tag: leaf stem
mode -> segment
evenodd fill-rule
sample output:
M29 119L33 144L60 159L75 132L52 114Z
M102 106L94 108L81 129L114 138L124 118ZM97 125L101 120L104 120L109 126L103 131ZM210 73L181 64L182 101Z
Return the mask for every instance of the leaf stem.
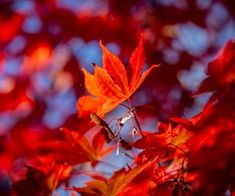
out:
M144 136L139 122L137 118L135 110L133 110L134 118L135 121L138 128L140 132L142 138ZM133 107L130 99L129 98L127 99L131 110L135 108Z

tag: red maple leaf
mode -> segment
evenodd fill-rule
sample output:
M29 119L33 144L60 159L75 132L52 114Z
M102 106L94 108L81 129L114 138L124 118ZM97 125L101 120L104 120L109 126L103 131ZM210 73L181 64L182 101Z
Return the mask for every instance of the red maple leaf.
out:
M103 68L96 65L94 67L94 75L91 74L84 69L82 69L85 77L85 86L90 95L86 96L82 96L78 101L77 106L80 116L88 116L91 112L101 116L112 110L122 102L130 98L132 94L136 91L153 68L159 65L153 65L141 75L143 65L144 61L144 55L143 42L142 38L141 38L137 47L133 53L130 59L130 65L132 73L130 81L128 81L127 73L125 67L119 58L113 54L101 43L100 43L103 53Z
M229 41L220 51L214 60L208 64L208 77L203 81L198 90L195 94L203 93L204 92L211 91L228 86L235 83L235 41Z

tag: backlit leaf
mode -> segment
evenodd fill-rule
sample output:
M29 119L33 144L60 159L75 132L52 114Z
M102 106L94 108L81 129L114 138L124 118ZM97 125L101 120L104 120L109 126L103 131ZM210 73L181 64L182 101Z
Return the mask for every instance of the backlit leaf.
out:
M83 96L79 98L77 105L78 110L81 117L89 115L92 112L97 114L103 116L124 101L130 97L139 87L150 72L154 67L158 67L158 65L153 65L141 75L142 68L144 61L143 44L142 37L137 47L133 53L130 60L130 64L132 72L132 75L130 79L130 85L128 84L128 80L126 71L125 67L118 57L113 54L101 43L100 43L103 53L103 69L95 65L94 70L94 75L90 74L83 69L85 80L85 86L90 95L88 96Z
M113 79L118 86L126 93L124 94L128 94L128 82L127 75L125 67L119 58L113 54L100 42L100 45L102 49L103 53L103 65L104 67Z

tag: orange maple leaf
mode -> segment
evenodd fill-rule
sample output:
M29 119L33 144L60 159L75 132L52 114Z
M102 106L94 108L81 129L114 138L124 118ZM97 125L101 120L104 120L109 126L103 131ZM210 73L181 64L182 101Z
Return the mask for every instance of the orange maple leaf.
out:
M141 75L144 59L143 38L142 40L142 36L137 47L134 51L130 59L131 75L130 81L128 81L127 73L125 67L119 58L113 54L101 43L100 44L103 54L103 68L95 65L94 68L94 73L93 75L88 72L82 68L84 74L85 80L85 86L90 95L80 97L77 104L78 111L80 116L83 117L88 115L92 112L98 114L96 115L102 116L113 109L117 106L122 102L130 98L130 97L139 87L150 72L154 67L158 67L160 65L153 65Z
M131 195L129 194L133 189L133 187L138 187L135 189L139 188L138 191L139 195L147 195L142 193L148 192L148 188L153 185L152 180L152 179L155 174L155 171L156 159L149 161L133 169L126 170L124 168L118 171L114 172L114 174L108 179L104 178L98 179L93 180L86 183L87 186L80 188L81 187L76 188L75 186L72 190L77 191L77 192L83 194L81 195L108 196L116 196ZM142 187L139 185L144 185L148 187L143 187Z

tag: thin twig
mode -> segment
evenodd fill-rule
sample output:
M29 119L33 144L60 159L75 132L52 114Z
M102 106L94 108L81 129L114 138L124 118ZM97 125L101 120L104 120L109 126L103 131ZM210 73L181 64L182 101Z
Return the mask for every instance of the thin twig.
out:
M136 113L137 112L133 111L134 117L134 119L139 130L142 137L144 136L139 122L137 118ZM135 108L131 105L133 104L131 102L129 98L128 100L130 107L130 109L132 110Z

